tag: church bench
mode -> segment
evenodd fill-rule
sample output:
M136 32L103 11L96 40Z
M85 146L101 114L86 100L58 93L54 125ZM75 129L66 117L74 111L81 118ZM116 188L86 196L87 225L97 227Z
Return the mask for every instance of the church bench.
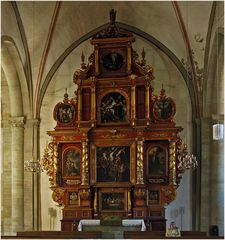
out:
M17 237L29 237L36 238L34 237L41 238L56 238L61 239L59 238L85 239L90 239L101 238L102 236L102 235L101 231L87 231L83 232L73 231L25 231L23 232L17 232Z

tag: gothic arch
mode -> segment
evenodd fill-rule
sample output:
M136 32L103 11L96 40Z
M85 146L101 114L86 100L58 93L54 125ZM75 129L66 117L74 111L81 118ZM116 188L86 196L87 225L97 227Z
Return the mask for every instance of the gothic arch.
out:
M31 108L30 110L31 103L31 99L29 98L29 94L25 73L23 68L23 64L21 59L17 48L13 40L13 39L3 35L2 40L2 68L6 77L9 89L10 101L11 111L11 115L12 117L17 116L23 116L25 113L29 118L31 115Z
M212 114L216 114L215 110L219 109L218 105L221 105L220 100L224 93L220 91L223 90L224 74L223 76L224 70L224 35L221 31L223 30L219 29L218 29L214 36L213 42L212 45L210 59L209 57L208 69L207 80L206 78L204 89L205 89L203 99L203 116L206 117L211 117Z

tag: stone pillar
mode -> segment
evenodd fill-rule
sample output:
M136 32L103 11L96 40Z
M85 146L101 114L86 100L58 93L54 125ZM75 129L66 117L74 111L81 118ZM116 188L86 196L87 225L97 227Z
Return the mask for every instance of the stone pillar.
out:
M12 233L16 233L18 231L23 231L24 229L24 182L23 184L24 176L24 117L13 117L9 119L9 123L11 124L12 134L12 141L11 139L12 147L11 149L12 153L11 155L12 159L11 158L12 165L12 202L11 206L12 208L12 212L11 227Z
M211 151L212 127L211 118L203 118L201 121L201 137L202 141L201 160L200 166L199 166L201 170L201 199L200 226L200 230L208 232L209 231L210 211L210 170L210 159Z
M217 225L219 228L219 235L222 236L224 235L224 181L224 139L220 140L213 140L211 137L212 141L211 146L210 169L210 178L211 180L209 189L210 188L211 189L210 193L211 197L210 204L210 225ZM211 126L211 132L212 130L212 124Z
M41 230L41 197L40 174L38 173L33 173L33 227L34 229L32 230ZM33 122L33 160L37 161L41 157L39 156L40 150L40 142L39 144L40 138L40 132L39 134L40 126L40 120L38 119L34 119Z

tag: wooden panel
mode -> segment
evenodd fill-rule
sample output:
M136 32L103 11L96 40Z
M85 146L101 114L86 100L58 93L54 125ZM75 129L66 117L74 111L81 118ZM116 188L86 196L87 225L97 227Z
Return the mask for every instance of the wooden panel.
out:
M82 90L82 121L87 121L91 120L91 89L89 88L85 88L83 89Z
M152 231L165 231L166 229L166 220L164 219L159 220L161 219L159 219L155 220L157 219L152 220L154 219L150 219L150 226Z
M145 88L144 86L140 86L136 88L136 118L139 119L144 119L145 117Z

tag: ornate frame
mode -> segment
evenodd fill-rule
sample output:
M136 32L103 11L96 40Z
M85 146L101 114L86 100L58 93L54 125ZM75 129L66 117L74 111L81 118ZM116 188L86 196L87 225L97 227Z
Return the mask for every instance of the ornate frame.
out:
M163 97L165 98L161 98L155 101L153 105L153 115L156 120L160 122L165 122L172 121L173 118L176 112L176 109L174 101L169 97ZM159 110L159 108L157 104L160 102L163 102L169 104L170 106L170 111L171 111L169 116L166 118L161 117L159 116L159 112L162 113ZM166 115L170 113L166 112L162 112L166 117ZM169 110L167 109L166 109L167 111Z
M81 178L82 164L81 166L82 158L82 154L81 150L78 146L74 145L64 145L62 149L62 157L61 155L62 163L62 176L64 180L71 179L79 179ZM72 157L72 163L70 160L70 165L71 163L74 168L74 171L77 171L77 166L74 166L75 163L76 165L77 159L75 159L76 156L76 158L78 157L76 153L80 154L79 155L79 164L78 173L74 174L76 175L69 175L65 174L66 169L65 164L66 166L66 153L67 155L69 151L71 152L70 157ZM70 169L67 170L71 170L71 167ZM70 173L72 174L74 172ZM73 154L74 153L76 154Z
M99 98L98 96L97 109L97 121L98 125L105 125L103 126L112 125L129 125L130 115L130 101L129 97L125 91L123 90L111 88L111 89L108 90L101 93L100 94ZM127 118L126 121L122 122L111 122L103 123L101 120L101 107L103 98L110 94L112 94L114 93L122 95L123 99L124 97L126 101L126 113L127 111L126 118Z
M75 206L79 206L79 199L78 190L73 190L75 191L69 190L71 191L67 191L67 205L72 207Z
M169 157L169 143L166 141L156 141L148 144L146 150L146 162L147 160L146 169L146 175L150 183L164 183L168 182L168 177ZM151 152L151 153L148 152L152 151Z
M99 211L103 213L104 212L126 212L128 211L128 199L127 192L126 190L118 189L112 190L108 189L106 190L100 190L99 193ZM103 195L105 195L105 197L103 200ZM108 196L108 199L105 198ZM109 201L104 201L104 200L108 200ZM107 210L107 206L108 204L108 208ZM103 205L104 203L105 207ZM118 208L118 209L115 208L119 207Z
M114 186L123 187L127 185L130 185L130 183L135 183L136 173L135 169L136 169L135 157L136 151L135 146L135 142L130 143L126 141L119 141L119 139L116 143L111 141L105 140L104 142L92 143L91 146L91 184L94 184L98 186L104 185L105 186ZM97 176L97 148L105 148L110 148L121 147L121 148L125 147L129 147L129 168L130 176L128 181L98 181Z
M74 105L70 103L66 102L62 103L64 102L59 102L55 107L53 113L54 120L57 121L57 125L60 126L69 126L73 125L74 119L75 121L76 113L76 109ZM58 115L59 109L71 109L70 112L72 114L72 118L67 111L64 113L65 117L70 118L69 121L65 122L59 120L59 116ZM63 113L61 110L62 114L63 116ZM66 108L64 107L67 106Z
M109 48L99 48L99 68L100 76L103 77L114 76L116 77L121 76L125 76L127 73L127 52L127 47L125 44L124 46L119 48L116 46ZM114 52L114 51L123 57L123 64L121 67L121 68L114 70L116 71L111 71L104 67L103 64L103 59L109 54Z

